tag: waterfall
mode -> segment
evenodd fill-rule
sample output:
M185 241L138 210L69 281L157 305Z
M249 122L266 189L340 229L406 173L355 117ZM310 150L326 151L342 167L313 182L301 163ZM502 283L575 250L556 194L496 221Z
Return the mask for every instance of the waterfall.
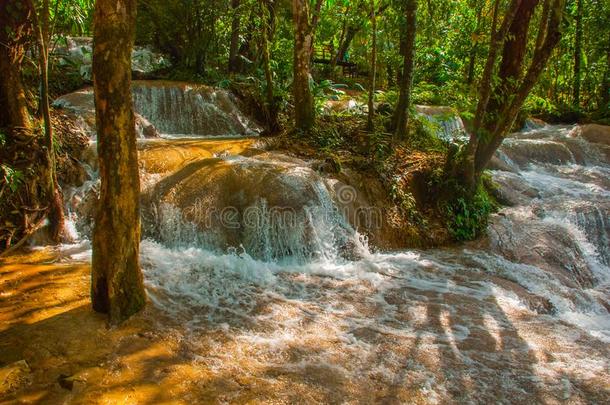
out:
M210 251L223 252L230 248L239 248L252 257L266 261L287 261L301 263L317 259L336 260L343 255L352 256L365 249L361 238L348 222L336 204L337 198L332 187L303 161L278 154L273 156L265 154L252 157L231 157L211 159L188 164L149 189L144 198L145 204L151 215L144 215L146 235L168 246L175 247L197 246Z
M416 108L417 114L423 117L434 126L436 127L436 134L441 139L448 142L461 139L467 139L466 136L467 136L464 124L457 111L450 107L436 106L429 106L417 105Z
M174 137L213 136L224 136L231 135L248 136L257 135L260 130L255 123L246 117L239 109L233 96L228 91L202 86L161 82L140 82L136 81L133 85L133 98L135 111L154 124L160 133Z
M132 94L136 119L136 132L141 139L160 136L168 138L188 137L192 138L221 136L256 136L262 131L261 127L243 113L238 106L238 102L232 94L227 91L206 86L177 82L149 81L132 81ZM93 139L95 138L95 114L93 88L86 88L60 97L53 102L54 108L61 108L75 116L82 130Z
M498 154L506 170L492 171L498 195L510 204L491 218L487 238L464 246L427 250L374 251L348 220L363 198L363 191L317 173L314 163L277 153L258 150L253 140L148 140L138 143L142 189L143 238L140 258L150 304L170 316L173 331L208 373L234 375L237 370L248 378L258 378L260 370L287 373L292 378L332 378L357 384L377 383L390 387L408 378L440 402L452 402L446 392L459 389L451 375L466 375L483 403L492 401L485 393L493 386L493 400L526 402L534 380L545 395L551 395L567 369L575 380L589 381L590 376L608 376L605 348L610 341L610 277L608 242L610 207L610 168L598 144L588 142L566 127L546 127L511 135ZM93 164L90 181L77 190L65 190L69 215L82 241L63 248L63 255L86 261L91 249L87 241L98 188ZM156 97L181 99L180 92L160 90ZM151 117L171 119L170 112L151 109ZM172 128L196 124L188 119ZM498 368L504 377L499 383Z

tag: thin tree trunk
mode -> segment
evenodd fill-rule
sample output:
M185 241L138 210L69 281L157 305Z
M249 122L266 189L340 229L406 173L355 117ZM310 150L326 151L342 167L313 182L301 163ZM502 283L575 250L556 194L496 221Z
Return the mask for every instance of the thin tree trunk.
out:
M506 13L501 28L492 35L488 58L482 80L477 112L469 142L461 160L455 168L453 174L465 187L468 192L473 193L483 171L511 128L527 96L539 78L561 36L560 27L566 0L551 0L547 13L543 10L537 38L544 38L536 43L531 62L522 80L522 70L525 58L529 27L534 10L539 0L513 0ZM499 44L503 44L503 52L502 63L498 74L499 84L492 89L491 79ZM498 1L495 5L494 28L497 21Z
M231 73L235 73L239 71L239 62L238 55L239 47L240 25L241 16L239 11L240 5L240 0L231 0L231 9L233 13L231 28L231 36L229 52L228 67L228 71Z
M315 39L315 34L318 24L320 20L321 10L323 0L316 0L316 1L311 19L310 28L312 35L310 54L312 57L314 53Z
M139 263L140 224L139 183L135 128L131 91L131 51L134 39L136 0L97 0L95 5L93 67L99 164L101 184L99 203L93 235L92 282L92 302L94 310L109 314L111 323L119 323L140 310L145 304L145 293Z
M575 23L576 25L575 29L574 52L574 67L573 90L573 107L577 113L580 111L581 83L581 66L582 44L583 31L582 24L582 18L583 14L582 5L582 0L576 0L576 14Z
M303 132L307 132L313 127L315 119L314 104L313 96L310 87L310 64L313 35L309 19L309 0L293 0L293 14L295 34L293 68L294 72L293 83L293 94L295 114L295 128Z
M268 17L273 18L273 16L266 16L269 9L266 3L268 0L260 0L261 12L264 18L261 18L262 28L262 49L263 63L266 82L266 95L267 113L268 129L270 133L275 133L279 128L277 107L274 99L273 82L273 77L270 63L269 40L269 33L272 23Z
M41 85L40 104L44 123L45 143L47 162L47 198L49 198L49 210L48 214L49 224L49 233L52 241L56 243L60 242L64 228L63 195L57 180L53 130L51 120L49 100L48 71L48 61L50 37L49 34L49 0L43 0L41 10L40 19L36 20L36 27L38 42Z
M551 3L551 0L544 0L543 7L541 15L541 21L536 40L535 50L539 50L543 44L546 34L548 24L550 7Z
M333 58L331 63L333 70L339 62L346 61L347 54L355 37L361 29L362 25L348 25L346 16L336 55ZM371 20L374 13L378 17L384 12L389 5L389 3L382 4L377 10L370 10L368 17ZM345 14L349 13L349 5Z
M377 53L377 23L375 5L375 0L371 0L371 14L372 36L371 65L370 82L368 100L368 114L367 129L370 133L374 131L374 122L375 110L374 99L376 84Z
M409 109L411 105L411 91L413 79L414 62L415 54L415 43L417 28L417 0L406 0L405 6L406 22L405 36L404 41L405 47L403 57L403 69L400 84L400 92L393 118L393 123L394 137L395 141L402 140L406 137L408 129L409 115Z

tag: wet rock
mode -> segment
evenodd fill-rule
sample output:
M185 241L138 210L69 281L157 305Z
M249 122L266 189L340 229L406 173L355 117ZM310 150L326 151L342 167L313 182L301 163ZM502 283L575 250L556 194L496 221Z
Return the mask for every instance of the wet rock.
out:
M492 217L489 227L489 248L513 262L535 266L551 273L565 285L572 288L576 287L589 288L595 285L597 281L590 267L586 252L582 250L573 236L567 233L565 228L559 224L547 221L525 213L518 212L509 212L502 216L496 215Z
M95 112L93 92L93 88L87 88L60 97L53 102L54 107L65 111L75 122L78 130L86 134L91 138L95 138L96 134ZM136 113L135 116L135 127L138 137L143 138L155 138L160 136L154 125L141 115Z
M503 171L515 173L519 173L519 168L502 158L502 156L500 153L496 153L491 159L487 167L490 170Z
M163 81L133 81L132 93L135 111L151 122L160 133L176 136L228 136L232 135L249 136L258 135L263 129L242 112L235 97L228 91L191 83Z
M600 262L610 267L610 204L603 204L581 204L575 208L576 220L579 226L584 232L588 240L595 246Z
M546 122L540 119L534 117L530 117L525 120L524 129L526 131L534 130L543 128L548 125Z
M610 126L601 125L595 124L589 124L585 125L579 126L572 131L571 136L579 136L587 140L588 142L602 144L610 147Z
M75 375L69 376L61 373L57 379L57 382L61 388L70 391L77 393L82 392L86 386L86 382L82 379L78 378Z
M136 132L139 138L159 138L160 134L159 133L153 124L152 124L145 118L139 114L135 114L135 118Z
M496 171L493 175L494 184L495 186L492 190L493 195L499 203L509 206L515 206L528 203L531 199L539 197L539 191L528 184L520 175L504 171Z
M31 381L31 371L28 364L24 359L0 368L0 394L7 394L16 391L25 386Z
M88 173L79 161L70 157L66 157L69 159L69 165L65 162L58 164L58 175L62 183L78 187L84 184L88 177Z
M391 103L383 102L382 103L378 103L376 107L376 113L383 115L390 115L393 113L394 109Z
M522 168L526 168L530 164L535 162L540 163L545 163L557 165L562 165L570 163L575 163L575 159L569 148L562 143L553 140L537 139L517 139L511 138L504 141L501 151L507 155L510 160L516 163Z
M341 172L341 164L339 160L335 157L328 157L323 161L314 163L312 166L315 170L321 173L330 174L336 174Z
M169 245L192 244L195 240L199 246L205 246L213 250L222 250L241 246L253 257L266 260L281 259L287 257L302 259L333 254L353 257L357 243L351 240L355 235L333 204L331 192L322 178L303 161L280 154L263 153L253 158L238 157L202 159L189 164L160 181L145 198L148 215L144 216L149 232Z
M539 314L544 315L551 315L555 314L557 310L548 298L534 295L529 295L526 303L529 309Z
M61 387L67 390L72 390L74 386L74 380L70 377L63 374L62 374L58 377L57 381L60 386Z
M346 99L342 100L329 100L325 102L324 107L327 114L332 112L336 113L345 112L352 112L363 113L366 109L366 105L354 99Z

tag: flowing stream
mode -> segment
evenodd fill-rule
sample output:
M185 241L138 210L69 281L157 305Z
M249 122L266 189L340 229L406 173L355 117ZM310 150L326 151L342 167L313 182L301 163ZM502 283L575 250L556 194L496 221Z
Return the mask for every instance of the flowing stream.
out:
M610 165L602 147L576 136L572 127L549 126L513 134L499 151L493 173L500 198L509 205L492 217L487 239L462 246L431 250L375 251L345 218L343 209L358 191L318 174L308 162L275 153L256 150L256 139L203 141L182 139L143 141L139 145L142 165L144 239L141 246L141 260L148 292L154 304L172 316L181 327L194 364L222 373L262 375L278 384L285 379L322 392L322 398L352 398L358 401L381 400L400 402L418 397L423 403L444 403L449 400L515 402L562 400L598 395L608 398L610 319ZM192 127L205 134L206 110L194 110L191 96L156 87L137 90L135 98L138 110L162 132L180 133ZM69 194L68 204L79 244L64 248L75 259L87 259L90 224L85 214L95 180ZM155 122L171 112L193 116Z

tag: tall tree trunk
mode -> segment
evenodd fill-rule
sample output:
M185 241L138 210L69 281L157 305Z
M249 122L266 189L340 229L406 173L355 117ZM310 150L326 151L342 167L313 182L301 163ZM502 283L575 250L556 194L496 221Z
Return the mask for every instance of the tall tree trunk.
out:
M98 148L101 188L93 235L92 284L92 301L94 310L109 314L111 323L119 323L143 308L146 300L139 260L140 227L139 184L136 138L131 92L131 56L135 27L136 0L97 0L95 5L93 67Z
M295 33L293 68L293 94L295 114L295 128L303 132L307 132L313 127L315 119L314 102L312 93L310 87L310 65L313 34L309 18L309 0L293 0L293 16Z
M573 107L577 113L580 111L581 85L581 66L582 44L583 31L582 24L583 11L582 8L582 0L576 0L575 34L574 45L574 66L573 89Z
M394 114L392 124L395 140L403 140L407 134L409 118L409 109L411 105L411 91L413 79L414 62L415 54L415 43L417 28L417 0L406 0L405 4L406 26L404 32L404 41L403 68L400 83L400 90L399 97Z
M228 70L231 74L239 71L239 58L238 54L239 48L240 26L241 14L239 10L240 6L240 0L231 0L231 9L233 14L232 18L231 31L231 36L229 52L228 66Z
M311 17L310 28L312 35L310 54L310 58L314 53L315 37L315 33L320 20L322 3L323 3L323 0L316 0L314 7L313 14Z
M275 103L273 87L273 77L270 63L269 40L269 35L273 22L269 20L273 18L272 14L267 16L269 8L266 0L260 0L260 4L262 16L261 20L262 28L262 50L263 64L266 82L266 100L268 129L269 133L275 133L279 129L277 105Z
M53 138L53 131L50 112L49 97L48 72L48 60L50 39L49 28L49 0L43 0L40 14L40 18L36 20L36 28L38 41L41 87L40 102L44 124L45 140L44 144L46 149L47 165L47 198L49 198L49 210L48 214L49 224L49 233L53 242L59 243L61 239L64 228L63 195L57 179L55 154Z
M375 110L374 99L376 83L377 55L377 24L375 4L375 0L371 0L371 14L372 36L371 63L370 82L368 100L368 113L367 128L369 132L374 131L374 122Z
M26 97L21 77L21 66L25 53L25 47L32 31L32 26L35 10L30 7L14 7L16 3L9 1L0 1L0 106L0 128L21 129L31 129L31 118L27 108Z
M541 15L541 22L539 27L538 34L536 40L535 50L539 50L543 44L546 34L548 24L549 16L549 12L551 4L551 0L544 0L543 7Z

